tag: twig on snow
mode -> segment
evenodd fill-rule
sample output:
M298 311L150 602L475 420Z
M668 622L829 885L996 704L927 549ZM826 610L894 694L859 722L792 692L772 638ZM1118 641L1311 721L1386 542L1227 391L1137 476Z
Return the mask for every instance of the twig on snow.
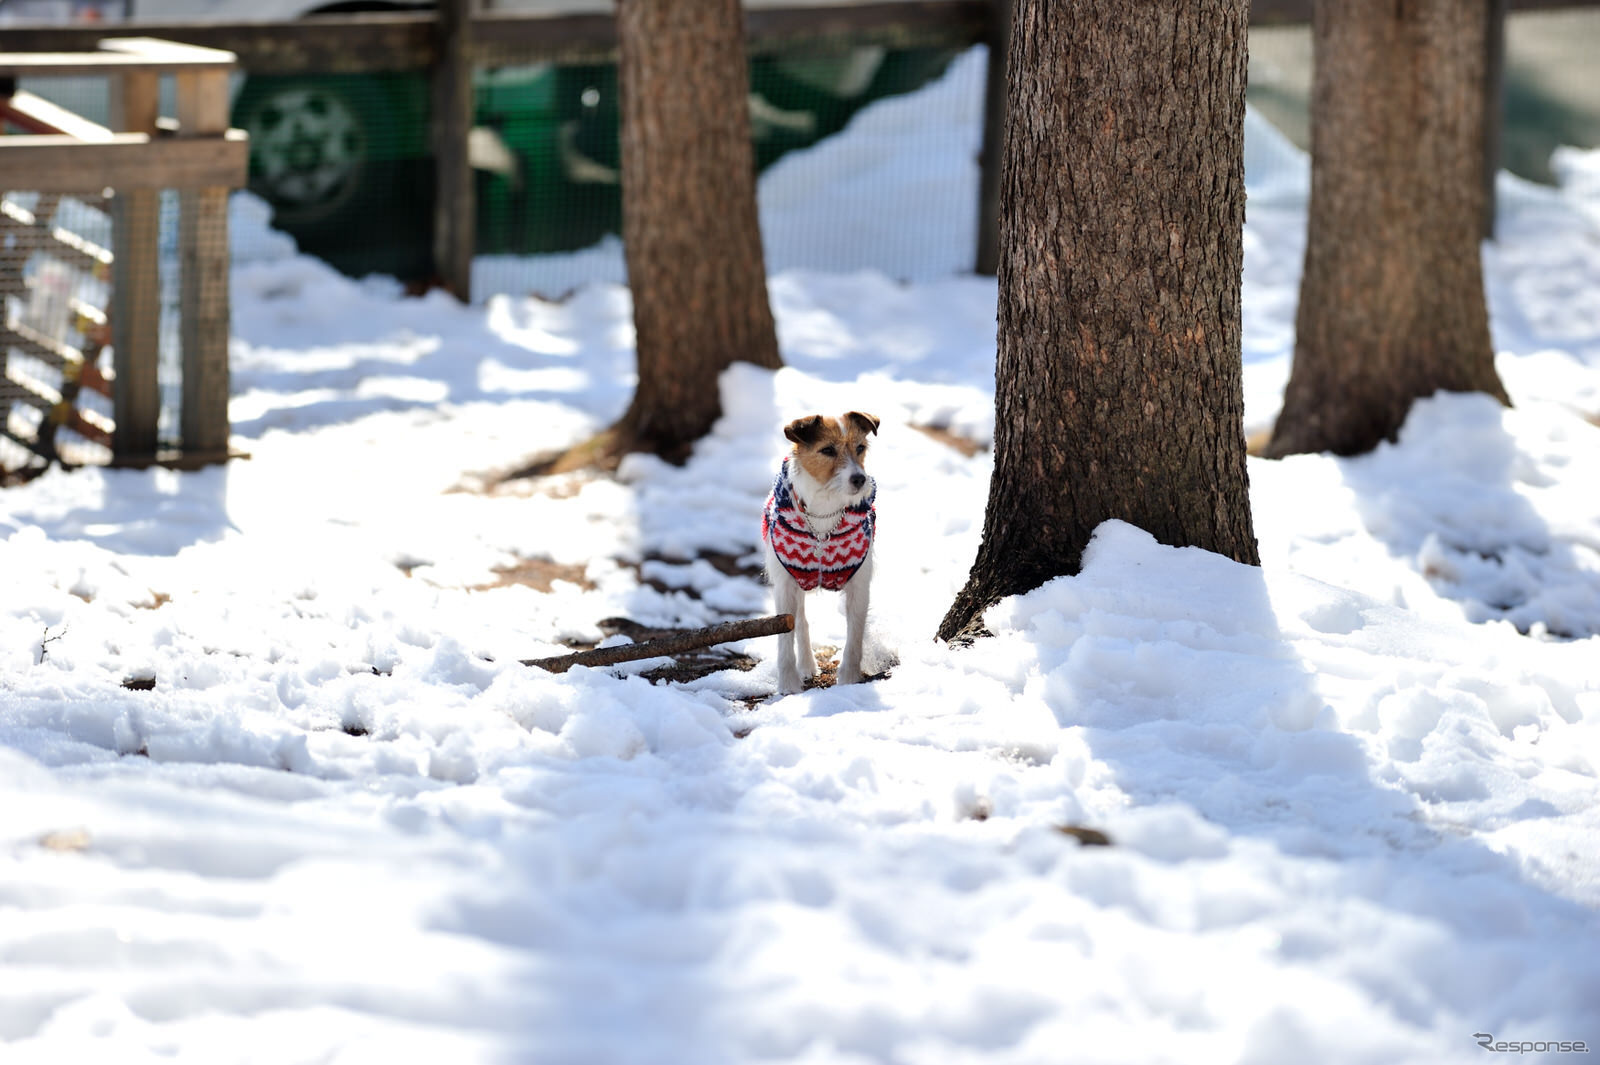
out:
M522 664L539 667L551 672L563 672L575 665L602 666L670 655L723 643L791 632L794 625L793 614L782 614L683 631L636 643L595 649L547 658L522 660Z

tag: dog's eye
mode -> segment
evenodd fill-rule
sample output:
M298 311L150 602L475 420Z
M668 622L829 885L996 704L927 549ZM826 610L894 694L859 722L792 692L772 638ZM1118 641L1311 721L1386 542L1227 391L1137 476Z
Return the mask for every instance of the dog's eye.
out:
M833 445L829 445L820 449L820 453L825 456L832 457L836 457L837 451Z
M866 450L866 446L863 444L859 444L856 448L856 454L860 455L864 454Z

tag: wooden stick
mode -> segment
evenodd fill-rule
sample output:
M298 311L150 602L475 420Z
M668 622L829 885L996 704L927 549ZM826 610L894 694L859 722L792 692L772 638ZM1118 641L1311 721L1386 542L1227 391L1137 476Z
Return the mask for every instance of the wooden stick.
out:
M523 660L521 664L539 667L554 673L564 672L574 665L601 666L671 655L685 651L740 640L792 632L794 625L793 614L782 614L683 631L637 643L601 648L548 658Z

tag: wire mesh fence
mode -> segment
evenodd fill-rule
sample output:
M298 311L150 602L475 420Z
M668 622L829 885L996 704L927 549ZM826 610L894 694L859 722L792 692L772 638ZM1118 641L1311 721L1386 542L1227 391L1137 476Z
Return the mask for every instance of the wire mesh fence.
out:
M233 122L252 136L250 188L272 204L274 225L295 237L301 249L352 275L391 274L418 288L430 284L434 168L428 132L432 115L427 75L420 73L246 77L233 100ZM472 290L478 300L498 293L557 294L590 280L621 280L619 110L616 69L610 64L561 65L531 62L476 69L474 75L475 110L468 148L474 170L478 264ZM834 176L870 181L861 158L796 166L796 157L826 141L873 105L919 88L946 73L957 56L955 49L888 49L827 42L803 51L752 60L750 102L756 164L764 175L789 167L770 195L787 208ZM875 219L868 261L861 261L862 218L847 211L814 211L802 221L790 210L769 211L769 258L776 263L824 268L877 266L898 277L917 270L914 231L897 232L887 219ZM877 164L899 152L898 165L938 169L953 152L976 170L976 115L928 115L922 127L961 141L920 159L904 157L905 150L928 152L929 144L907 142L902 126L884 129ZM948 96L928 106L964 107ZM936 208L976 211L975 202Z
M6 191L0 197L0 289L4 294L4 317L0 332L0 467L8 477L24 477L54 460L68 466L106 464L114 458L113 275L115 236L115 196L71 196L33 191ZM156 370L158 401L157 448L167 452L179 446L182 391L181 262L178 252L179 193L168 190L159 194L159 255L154 262L154 278L131 276L125 263L118 278L131 288L157 294L156 318L159 349Z
M51 464L203 464L227 457L227 373L229 249L227 211L228 192L244 183L248 145L227 130L228 78L233 58L224 52L147 39L103 43L100 51L0 57L0 155L0 396L0 480L24 479ZM160 117L162 77L176 82L176 120Z
M110 226L105 201L10 190L0 196L0 292L4 293L3 325L0 329L0 469L9 474L53 460L74 464L109 460L112 428L109 382L102 357L109 342L109 308Z

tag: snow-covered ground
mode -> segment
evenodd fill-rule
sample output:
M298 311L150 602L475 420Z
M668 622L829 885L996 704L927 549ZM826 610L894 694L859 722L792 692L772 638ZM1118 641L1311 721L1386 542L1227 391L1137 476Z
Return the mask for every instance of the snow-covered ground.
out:
M930 639L976 550L989 466L913 428L937 425L982 441L991 433L995 283L936 270L907 285L875 272L775 270L770 287L788 369L733 368L721 382L727 414L683 469L636 457L617 476L497 483L494 475L606 425L632 387L628 292L594 283L559 303L499 296L473 308L343 278L266 231L258 203L235 200L234 442L252 458L202 472L59 470L0 495L0 1039L5 1063L662 1063L1467 1062L1495 1041L1600 1043L1600 427L1600 153L1566 152L1561 191L1502 183L1502 236L1485 257L1500 370L1517 406L1446 395L1419 404L1398 443L1356 460L1309 456L1250 466L1262 568L1162 546L1125 524L1102 527L1081 573L994 608L995 638L955 652ZM872 618L882 681L773 699L775 640L750 641L756 668L652 686L636 667L552 675L520 665L621 615L648 625L692 625L767 611L767 592L727 560L749 562L787 417L852 407L878 413L879 548ZM1253 122L1244 311L1249 429L1270 424L1286 374L1304 218L1305 162ZM956 266L969 251L970 153L975 104L917 191L862 181L839 213L883 222L927 210L918 243ZM789 217L828 210L828 170L819 167ZM826 601L812 611L818 636L837 641L844 625ZM549 592L500 578L535 559ZM916 129L892 101L862 120ZM1107 832L1112 847L1079 846L1076 825Z

